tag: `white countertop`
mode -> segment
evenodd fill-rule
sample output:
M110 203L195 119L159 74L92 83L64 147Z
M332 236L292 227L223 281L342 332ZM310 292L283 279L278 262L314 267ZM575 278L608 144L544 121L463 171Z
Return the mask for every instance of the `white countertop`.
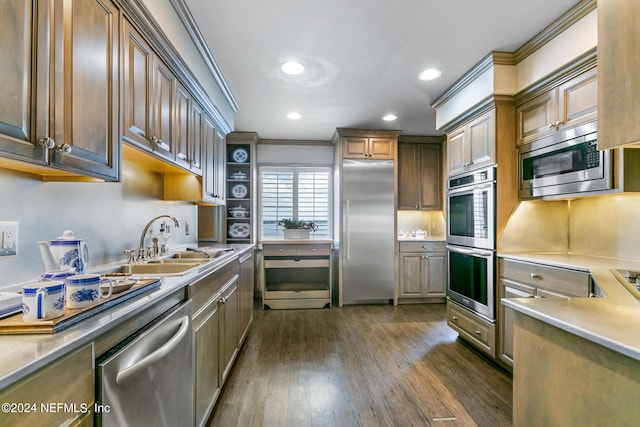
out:
M161 286L130 300L114 306L60 332L52 334L0 335L0 390L73 350L82 347L106 332L174 294L178 291L194 281L197 277L208 274L237 259L241 254L254 247L254 244L215 245L222 247L232 247L234 250L197 267L182 276L169 276L163 277Z
M499 257L575 269L589 272L606 297L602 298L576 298L556 299L516 298L502 299L502 304L517 311L625 355L636 360L640 360L640 302L616 277L616 269L636 271L640 271L640 262L583 255L556 253L525 253L511 254L499 253Z

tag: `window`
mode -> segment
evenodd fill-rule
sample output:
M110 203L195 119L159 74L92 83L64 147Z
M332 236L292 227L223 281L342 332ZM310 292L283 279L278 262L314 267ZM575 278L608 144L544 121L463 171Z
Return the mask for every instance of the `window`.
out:
M278 221L284 218L289 218L312 221L318 226L318 230L311 235L315 237L330 237L331 223L331 168L325 167L269 167L265 166L260 168L260 231L263 238L279 238L283 236L282 227L277 225Z

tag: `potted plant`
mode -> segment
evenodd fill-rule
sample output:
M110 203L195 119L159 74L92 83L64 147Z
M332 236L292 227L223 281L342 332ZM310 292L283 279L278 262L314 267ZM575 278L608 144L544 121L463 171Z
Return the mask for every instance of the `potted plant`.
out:
M284 227L284 235L285 239L309 239L311 231L317 231L318 227L314 222L306 220L302 220L289 218L284 218L279 221L278 225Z

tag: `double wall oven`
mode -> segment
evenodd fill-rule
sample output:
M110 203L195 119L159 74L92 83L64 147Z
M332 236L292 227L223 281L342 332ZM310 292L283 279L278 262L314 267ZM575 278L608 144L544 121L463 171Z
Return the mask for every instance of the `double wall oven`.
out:
M496 167L490 167L449 178L447 188L447 297L491 321L495 321L495 245Z

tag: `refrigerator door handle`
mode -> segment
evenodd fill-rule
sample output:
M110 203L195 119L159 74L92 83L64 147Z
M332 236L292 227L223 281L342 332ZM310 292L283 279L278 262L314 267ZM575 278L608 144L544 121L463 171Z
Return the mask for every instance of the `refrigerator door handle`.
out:
M345 259L350 259L350 248L349 241L350 243L349 234L349 229L350 207L350 200L346 198L345 203L345 212L344 225L345 255Z

